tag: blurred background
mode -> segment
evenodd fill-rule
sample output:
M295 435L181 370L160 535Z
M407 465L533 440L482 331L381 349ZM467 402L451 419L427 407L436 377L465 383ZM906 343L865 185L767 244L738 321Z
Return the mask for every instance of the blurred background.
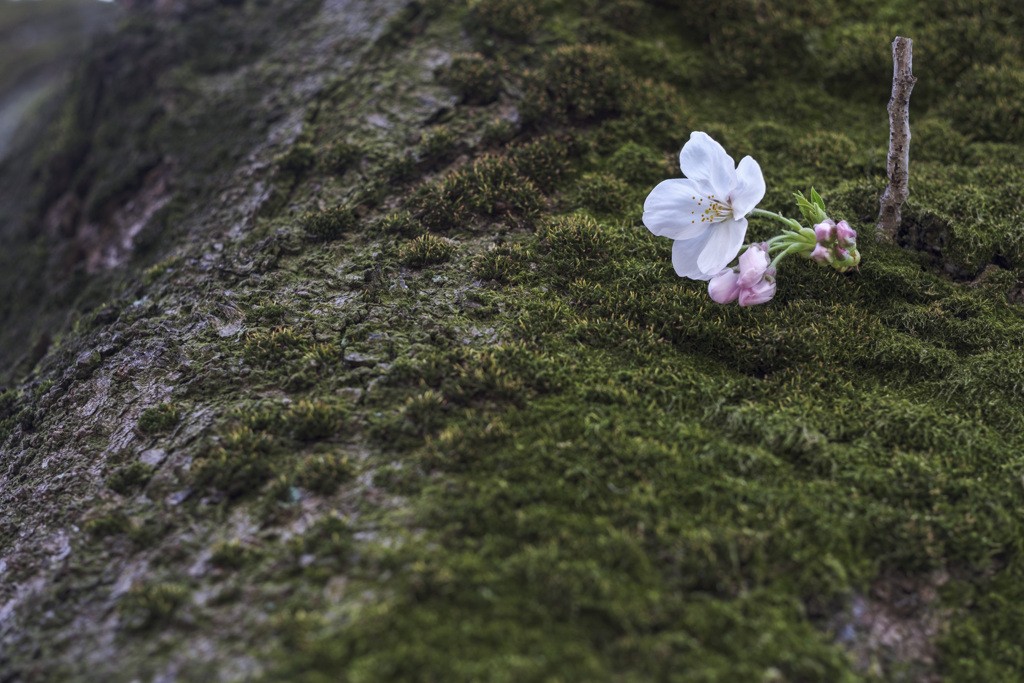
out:
M18 141L18 131L63 84L72 66L93 37L114 27L122 12L115 3L96 0L0 0L0 163L6 158Z

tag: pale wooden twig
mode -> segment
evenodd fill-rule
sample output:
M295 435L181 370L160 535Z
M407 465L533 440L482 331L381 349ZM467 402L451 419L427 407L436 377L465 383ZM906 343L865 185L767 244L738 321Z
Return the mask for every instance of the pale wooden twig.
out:
M889 183L880 201L880 210L877 227L877 239L881 241L894 241L901 222L901 208L909 193L908 183L909 169L909 147L911 136L909 122L909 99L916 80L912 73L912 39L897 36L892 44L894 66L892 92L888 107L890 123L890 141L887 164Z

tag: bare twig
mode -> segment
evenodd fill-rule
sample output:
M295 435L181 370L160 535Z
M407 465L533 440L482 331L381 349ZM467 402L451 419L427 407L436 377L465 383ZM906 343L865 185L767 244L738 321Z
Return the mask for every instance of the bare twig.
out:
M909 169L909 147L911 136L909 124L909 99L916 80L912 73L912 39L897 36L892 44L894 67L892 93L888 108L890 123L890 141L887 165L889 183L880 201L880 210L877 228L877 238L881 241L893 241L901 222L901 207L909 195L908 183Z

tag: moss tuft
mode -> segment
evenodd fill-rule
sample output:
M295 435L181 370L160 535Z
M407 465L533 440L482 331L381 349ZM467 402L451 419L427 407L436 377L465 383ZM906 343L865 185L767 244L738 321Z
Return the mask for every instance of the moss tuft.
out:
M294 174L296 176L300 176L313 167L316 161L316 154L314 148L309 143L297 143L291 147L288 151L275 158L275 162L281 172Z
M541 18L537 2L530 0L480 0L472 5L467 17L467 25L471 32L477 35L484 41L496 36L512 41L526 41L540 26Z
M137 461L118 469L108 477L107 484L110 489L122 495L128 495L145 487L155 471L153 467L142 462Z
M156 434L169 431L178 424L182 416L181 409L174 404L162 403L158 405L144 410L138 421L138 430L144 434Z
M677 163L669 163L665 155L657 152L652 149L633 142L628 142L617 150L609 159L609 165L615 175L624 182L649 190L652 186L675 174L677 170Z
M627 71L607 47L595 45L568 45L556 48L546 59L540 70L527 73L524 78L525 98L521 108L525 123L540 125L541 121L552 120L565 123L587 121L623 112L631 81Z
M950 99L945 109L958 128L977 140L1024 143L1024 71L1019 64L996 65L988 64L979 64L964 74L957 82L954 90L955 96Z
M691 26L703 42L712 66L707 72L710 86L712 79L762 79L784 73L804 75L817 64L809 58L806 36L814 36L823 28L838 21L836 5L830 0L806 0L797 3L775 0L760 2L753 0L700 0L688 6L687 15L693 18Z
M355 474L355 468L348 456L328 454L309 456L299 464L295 474L296 483L306 489L321 495L329 495L334 493L340 485L351 480Z
M247 311L245 315L245 321L250 324L264 323L275 324L280 324L284 322L288 313L288 309L281 304L269 302L259 302Z
M277 327L267 331L255 329L246 332L242 351L243 356L247 362L265 365L275 365L300 358L309 351L312 345L310 340L302 336L290 327Z
M332 241L337 239L354 228L358 222L357 216L353 209L347 206L339 206L327 210L316 212L306 212L300 219L300 224L303 230L313 239L319 241Z
M125 534L129 533L132 529L132 522L122 510L114 510L93 519L86 523L84 527L85 532L91 536L98 539Z
M518 173L531 181L543 192L550 193L570 176L572 168L569 160L575 151L572 140L564 136L552 136L548 135L536 139L530 142L512 147L509 152Z
M425 132L418 146L418 152L421 159L429 164L438 165L450 161L456 152L457 144L457 136L451 129L445 126L435 126Z
M408 180L414 177L417 167L417 161L415 155L409 151L404 153L396 154L388 158L383 165L380 176L383 181L388 184L403 182Z
M301 400L290 405L285 417L285 423L297 440L304 441L314 441L323 439L333 436L340 431L344 423L346 412L343 408L335 403L320 401Z
M161 626L166 626L178 610L189 601L191 592L186 586L176 583L153 583L133 587L121 597L117 610L124 627L130 631L141 631Z
M446 231L467 227L474 213L498 218L514 224L531 222L544 204L541 194L533 183L519 175L513 163L505 157L484 156L467 168L450 174L440 181L422 186L410 201L411 207L419 219L429 230Z
M551 220L541 228L538 235L545 250L557 270L566 269L565 272L574 273L581 270L586 263L605 258L610 242L607 234L594 219L582 214L575 214Z
M236 540L217 543L212 549L210 563L215 567L222 569L238 570L258 557L258 553L251 547Z
M511 284L527 271L535 255L526 247L520 244L511 244L491 245L488 249L474 258L472 265L472 269L475 275L484 280L491 280L501 283Z
M321 583L347 568L353 548L353 529L336 513L320 519L301 536L289 540L287 545L295 561L295 568L309 579Z
M623 180L609 173L589 173L583 175L576 188L576 197L578 205L598 215L616 215L638 206L634 192Z
M363 148L358 144L344 140L339 140L329 144L322 154L321 159L321 165L329 172L336 175L342 175L351 168L357 165L363 154Z
M376 229L386 235L393 235L405 237L416 237L423 233L423 228L417 220L409 212L403 211L384 216L376 225Z
M445 238L427 234L416 238L402 248L399 253L399 261L410 267L421 267L443 263L450 260L456 249L455 245Z
M444 75L444 80L452 86L460 95L464 103L471 105L486 105L496 100L501 92L501 69L495 62L486 59L477 53L455 55Z
M214 440L193 464L194 477L197 484L212 487L225 492L229 497L237 497L254 492L279 472L279 464L277 460L278 445L272 437L263 432L256 432L246 426L240 426Z

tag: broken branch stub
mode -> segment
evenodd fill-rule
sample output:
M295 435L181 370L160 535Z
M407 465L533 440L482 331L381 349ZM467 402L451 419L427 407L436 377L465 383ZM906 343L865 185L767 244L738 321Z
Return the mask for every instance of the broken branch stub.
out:
M909 99L916 80L912 73L912 39L897 36L892 44L894 65L892 93L888 106L890 125L890 141L887 163L888 185L880 200L880 210L877 228L877 238L881 241L894 241L901 222L901 208L909 194L908 182L909 172L909 147L911 136L909 122Z

